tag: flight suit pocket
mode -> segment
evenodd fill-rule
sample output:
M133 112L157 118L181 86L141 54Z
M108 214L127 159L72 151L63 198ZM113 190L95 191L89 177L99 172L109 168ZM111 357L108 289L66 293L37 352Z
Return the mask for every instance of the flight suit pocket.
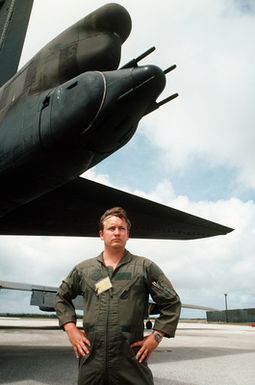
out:
M84 323L90 324L94 324L97 317L99 304L98 297L96 291L95 285L95 281L86 278L83 283L82 286L83 296L84 316Z
M136 355L138 352L140 348L141 347L131 347L128 341L125 341L123 344L123 348L122 352L123 354L127 359L126 366L127 364L126 370L127 368L128 370L129 364L132 369L137 368L139 371L148 370L148 364L146 360L141 363L136 359Z
M87 294L91 292L94 294L96 294L96 292L95 281L92 280L86 277L86 278L82 284L82 290L85 297L86 295Z
M81 368L87 361L90 356L90 352L89 354L87 354L79 358L79 368Z
M125 299L127 298L132 287L134 285L138 282L139 276L134 277L132 280L131 279L128 283L122 290L120 294L120 299Z
M94 334L92 335L87 335L87 337L89 340L91 345L89 347L88 345L89 352L90 350L89 354L85 354L85 355L79 358L79 368L81 368L89 359L92 355L94 351L94 346L95 336Z
M148 292L143 279L142 275L136 275L121 291L119 297L119 312L120 322L121 326L132 327L136 324L136 327L140 328L143 322L143 319L145 315L148 301Z
M129 341L126 339L124 339L122 345L121 351L124 355L124 356L134 359L136 354L139 349L140 348L132 348L130 345Z

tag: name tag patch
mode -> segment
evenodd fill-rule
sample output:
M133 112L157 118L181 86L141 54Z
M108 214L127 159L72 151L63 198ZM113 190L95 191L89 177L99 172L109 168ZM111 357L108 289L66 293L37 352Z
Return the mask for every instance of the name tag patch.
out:
M95 284L96 291L98 295L112 288L112 284L110 279L111 278L108 277L104 278L99 281Z
M132 276L131 272L117 272L114 276L114 278L113 279L117 281L118 280L131 280Z

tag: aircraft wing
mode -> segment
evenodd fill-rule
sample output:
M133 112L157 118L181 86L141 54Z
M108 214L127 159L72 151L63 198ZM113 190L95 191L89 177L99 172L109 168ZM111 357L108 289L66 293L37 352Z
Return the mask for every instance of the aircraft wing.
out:
M54 299L58 289L57 287L30 284L13 282L5 281L0 281L0 289L23 291L27 291L32 293L31 296L30 305L38 306L40 310L52 312L55 311L54 306ZM80 310L83 309L83 300L82 296L78 296L72 301L76 309Z
M181 307L184 308L199 310L210 311L218 311L219 309L214 308L206 306L199 305L187 304L181 303ZM153 318L150 316L154 316L159 314L160 312L158 307L157 304L152 301L149 301L149 305L148 310L149 318Z
M54 298L57 292L58 288L51 286L46 286L30 284L19 283L6 281L0 281L0 289L27 291L32 292L30 304L39 307L43 311L55 311L54 306ZM154 315L159 315L159 310L158 305L151 300L150 299L148 309L148 315L150 319ZM208 311L214 311L219 310L214 308L204 306L187 304L182 304L182 308L187 308ZM74 306L78 310L82 310L84 306L83 305L83 296L77 296L73 301Z
M131 238L156 239L194 239L226 234L233 230L224 226L151 201L89 180L80 177L69 183L29 203L18 208L0 219L0 235L29 235L97 237L99 218L106 209L116 206L122 206L127 212L132 224L131 233Z
M0 87L5 83L16 73L18 66L23 46L28 24L33 3L33 0L0 0L0 61L1 65L0 74Z

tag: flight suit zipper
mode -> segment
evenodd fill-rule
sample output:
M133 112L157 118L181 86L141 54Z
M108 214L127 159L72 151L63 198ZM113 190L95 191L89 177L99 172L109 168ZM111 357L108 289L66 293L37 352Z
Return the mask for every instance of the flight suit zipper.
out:
M108 353L109 345L109 329L108 327L109 323L110 307L110 303L111 299L113 296L113 288L111 288L105 293L107 296L107 310L106 314L105 333L105 376L107 380L107 383L109 383L109 355L108 357L109 351ZM113 272L111 275L110 272L107 268L107 273L110 279L112 278Z

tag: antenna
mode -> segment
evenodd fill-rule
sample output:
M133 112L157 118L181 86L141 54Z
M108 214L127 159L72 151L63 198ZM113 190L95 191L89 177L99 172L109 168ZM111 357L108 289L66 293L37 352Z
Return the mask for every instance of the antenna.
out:
M154 51L155 51L156 48L154 47L152 47L139 56L137 58L133 59L120 68L121 69L137 67L139 61L140 61L150 54Z

